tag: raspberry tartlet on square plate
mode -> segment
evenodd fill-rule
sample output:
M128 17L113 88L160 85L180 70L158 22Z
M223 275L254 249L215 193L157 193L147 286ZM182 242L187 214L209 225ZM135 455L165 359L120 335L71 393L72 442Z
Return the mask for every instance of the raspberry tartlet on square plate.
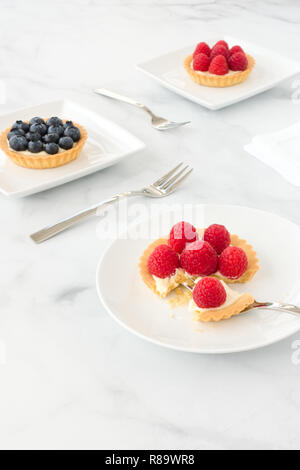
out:
M228 287L226 283L245 283L251 280L259 268L256 252L246 241L242 240L236 235L231 235L223 225L214 224L205 229L197 229L187 222L179 222L171 229L169 237L160 238L147 247L141 258L139 266L142 278L146 285L156 294L163 298L176 289L179 305L183 303L182 298L189 300L189 296L181 289L176 288L185 283L194 286L192 297L189 303L190 310L194 312L194 320L207 322L227 319L240 313L255 300L250 293L238 293Z
M12 126L3 131L0 137L0 148L13 162L19 166L32 169L46 169L55 168L66 164L76 159L79 155L87 139L87 130L81 125L68 120L63 120L55 116L53 116L47 119L39 117L34 117L28 121L17 120Z
M246 80L255 65L255 61L253 57L245 53L243 49L238 45L229 48L228 43L222 39L216 43L211 49L206 42L200 42L196 47L194 53L187 56L184 61L184 67L194 82L200 85L211 87L228 87L239 84Z

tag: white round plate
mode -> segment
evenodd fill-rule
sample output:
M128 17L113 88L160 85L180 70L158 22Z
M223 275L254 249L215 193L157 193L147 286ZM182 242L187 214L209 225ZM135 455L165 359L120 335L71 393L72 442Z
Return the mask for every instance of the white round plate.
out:
M272 344L293 334L300 330L300 318L284 313L267 310L257 310L217 323L203 323L193 321L191 312L185 307L171 309L166 299L161 299L148 289L141 279L138 267L139 258L153 238L133 239L135 235L145 227L145 221L127 231L128 238L116 239L106 251L98 265L96 282L99 296L107 310L115 320L128 330L140 337L156 344L181 351L212 354L237 352L249 350ZM235 233L249 242L256 249L260 265L260 269L252 281L247 284L235 284L234 288L242 292L248 291L259 301L287 301L300 304L300 227L289 221L273 214L239 206L201 205L195 207L194 216L187 219L199 228L215 223L224 224L231 233ZM174 218L163 217L164 222L172 219L172 223L183 219L173 213L166 214ZM171 228L168 224L168 229L159 233L164 235Z

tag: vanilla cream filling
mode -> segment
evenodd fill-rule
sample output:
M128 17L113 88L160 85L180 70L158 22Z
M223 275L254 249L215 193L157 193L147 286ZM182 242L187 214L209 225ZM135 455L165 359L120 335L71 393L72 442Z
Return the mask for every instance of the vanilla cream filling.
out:
M185 271L181 268L177 268L174 274L174 275L164 278L160 278L153 275L154 276L152 276L155 282L156 289L161 295L165 295L180 285L180 282L185 274Z
M224 287L226 292L226 299L224 303L220 306L215 308L202 308L198 307L196 303L194 302L193 297L190 301L189 306L189 310L193 312L202 313L208 310L210 310L217 311L225 308L231 305L239 299L239 298L243 295L229 288L226 284L226 283L221 280L220 281ZM195 280L195 284L198 282L203 278L200 277Z

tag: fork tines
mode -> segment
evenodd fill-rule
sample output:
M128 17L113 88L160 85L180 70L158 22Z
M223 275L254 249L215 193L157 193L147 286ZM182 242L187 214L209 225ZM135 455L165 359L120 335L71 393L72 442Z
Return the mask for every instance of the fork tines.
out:
M183 161L174 168L163 176L153 183L153 187L154 186L162 190L173 191L194 169L188 165L183 166Z

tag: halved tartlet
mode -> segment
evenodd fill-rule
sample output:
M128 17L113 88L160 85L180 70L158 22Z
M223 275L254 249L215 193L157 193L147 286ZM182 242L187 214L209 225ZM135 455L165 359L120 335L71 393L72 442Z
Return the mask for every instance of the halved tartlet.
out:
M160 289L161 282L149 273L147 263L150 255L156 247L162 244L168 244L168 237L163 237L156 240L149 245L141 256L139 266L141 276L146 285L155 293L161 297L165 297L183 282L187 282L191 277L183 269L177 269L175 275L167 279L164 283L164 289ZM231 239L231 245L241 248L245 251L248 261L248 266L246 271L239 279L232 279L226 278L219 273L211 275L230 284L235 283L245 283L250 281L259 269L258 259L254 248L244 240L233 234L234 235L230 235ZM203 229L199 229L199 233L203 233ZM194 276L195 279L198 276Z
M184 281L192 286L194 283L189 275L181 268L177 269L175 274L166 280L165 289L161 291L159 282L155 277L150 274L148 270L148 258L156 247L163 244L167 244L167 238L160 238L149 245L141 256L139 266L141 276L146 285L157 295L164 298L171 292L175 290L175 298L171 299L170 304L172 307L189 303L189 308L194 314L193 318L195 321L210 322L216 322L230 318L239 314L247 307L254 302L253 296L249 293L238 293L229 288L223 279L222 282L225 287L228 299L223 306L213 309L202 309L197 306L191 297L191 293L183 288L178 288ZM246 242L233 235L235 243L239 243L239 246L244 246ZM253 267L249 270L249 275L254 276ZM244 277L243 282L246 282ZM244 242L243 244L238 242ZM243 277L247 274L246 272Z
M163 298L172 292L168 303L173 307L189 304L189 310L193 312L195 321L216 322L233 317L241 313L255 301L251 293L241 293L230 288L228 284L237 283L245 283L252 279L259 268L258 260L255 251L252 246L235 234L231 235L224 225L213 224L206 228L199 229L184 221L176 224L172 227L169 237L161 237L150 244L145 250L140 259L139 266L141 276L144 283L157 295ZM217 271L218 267L222 273L231 277L226 277Z

